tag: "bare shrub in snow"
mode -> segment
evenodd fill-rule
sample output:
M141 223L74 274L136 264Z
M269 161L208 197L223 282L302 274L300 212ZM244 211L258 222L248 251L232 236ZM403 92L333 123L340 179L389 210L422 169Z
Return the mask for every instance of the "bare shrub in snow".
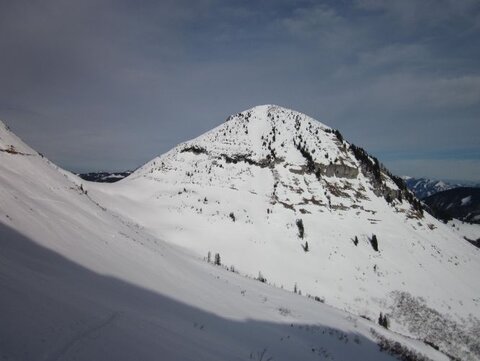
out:
M272 361L273 359L273 357L268 357L267 353L267 349L262 349L264 350L253 353L250 353L250 358L251 360L260 361Z
M353 240L352 240L355 246L357 246L359 241L358 242L358 238L356 235Z
M455 359L469 360L480 359L480 341L478 337L478 330L474 325L479 323L479 320L473 317L469 320L472 326L469 330L466 325L459 324L451 319L448 315L444 315L437 311L427 306L424 300L418 297L414 297L407 292L396 291L392 293L394 304L389 315L397 322L406 326L411 334L428 342L433 343L444 353Z
M308 242L305 242L305 244L302 244L302 249L303 247L304 252L308 252L309 251L309 247Z
M280 314L283 316L287 316L291 314L291 310L285 307L281 307L278 309Z
M267 281L267 280L263 275L260 270L258 274L257 280L263 283L266 283Z

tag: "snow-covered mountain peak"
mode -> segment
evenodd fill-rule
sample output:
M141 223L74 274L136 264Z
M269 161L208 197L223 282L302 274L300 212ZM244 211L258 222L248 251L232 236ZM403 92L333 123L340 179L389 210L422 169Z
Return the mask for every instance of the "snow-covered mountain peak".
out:
M183 149L196 146L214 153L232 156L248 157L252 160L263 164L267 164L273 161L299 165L305 164L305 158L298 153L298 147L308 145L314 148L319 148L323 138L325 149L333 150L337 147L328 144L328 138L335 140L331 129L302 113L275 105L261 105L228 117L225 123L190 142L185 143ZM314 156L315 160L320 163L324 161L320 157Z
M345 141L339 131L331 128L302 113L275 105L261 105L228 117L226 122L193 140L182 143L171 151L151 161L132 175L130 179L144 177L177 184L202 184L206 186L218 186L262 194L270 198L272 205L279 204L298 212L325 210L343 210L365 207L367 202L378 198L410 217L422 217L420 205L404 185L400 178L392 176L375 157L369 155L362 149Z

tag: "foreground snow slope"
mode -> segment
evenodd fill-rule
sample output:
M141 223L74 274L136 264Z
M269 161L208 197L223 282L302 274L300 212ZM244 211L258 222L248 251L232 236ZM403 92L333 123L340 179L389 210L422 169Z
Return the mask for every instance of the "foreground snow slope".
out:
M296 286L304 293L324 299L326 303L353 313L377 319L380 312L388 313L393 330L433 342L450 353L463 357L474 352L480 357L478 341L475 335L479 328L480 288L476 275L480 273L480 252L447 227L419 209L418 203L399 181L364 151L345 141L339 133L301 113L276 106L260 106L230 117L225 123L194 140L184 143L148 163L125 179L112 185L87 184L92 197L109 209L144 226L149 233L192 251L204 258L208 252L219 253L223 262L255 278L260 272L271 284L291 290ZM378 251L370 243L373 233L378 237ZM439 323L447 325L441 330L436 329Z
M408 339L378 327L373 323L306 298L258 282L209 264L173 246L146 234L142 228L115 215L92 200L76 176L59 169L20 141L0 121L0 321L0 360L298 360L349 360L353 359L374 360L393 359L385 352L380 352L377 341L384 338L396 341L433 359L446 360L445 356L422 342Z

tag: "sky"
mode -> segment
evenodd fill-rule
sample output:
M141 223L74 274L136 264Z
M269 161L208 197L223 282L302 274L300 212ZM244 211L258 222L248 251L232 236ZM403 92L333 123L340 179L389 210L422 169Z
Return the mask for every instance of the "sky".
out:
M76 172L133 169L184 141L196 137L223 122L227 116L261 104L275 104L303 112L341 132L347 140L364 148L379 159L395 174L480 182L480 0L334 0L330 1L290 0L71 0L0 0L0 117L25 141L62 167Z

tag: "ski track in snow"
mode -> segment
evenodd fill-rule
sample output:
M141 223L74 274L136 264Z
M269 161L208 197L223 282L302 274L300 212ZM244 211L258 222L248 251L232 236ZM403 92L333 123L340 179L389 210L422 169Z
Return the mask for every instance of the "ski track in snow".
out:
M71 348L80 343L86 338L103 329L110 325L117 319L118 319L122 312L113 312L110 316L103 321L97 324L92 326L72 337L72 339L65 344L57 351L52 355L46 358L45 361L56 361L60 360L63 356L67 354Z

